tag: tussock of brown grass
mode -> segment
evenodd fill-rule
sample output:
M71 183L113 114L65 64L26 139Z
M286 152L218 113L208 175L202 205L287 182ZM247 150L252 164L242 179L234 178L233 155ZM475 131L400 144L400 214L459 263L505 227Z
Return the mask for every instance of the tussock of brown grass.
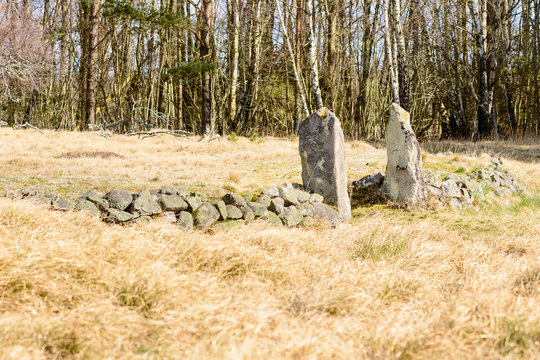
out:
M34 202L0 199L0 358L14 359L83 358L145 359L150 358L233 359L412 358L427 359L540 357L539 269L540 247L540 212L534 199L540 187L534 176L540 175L539 166L508 160L507 165L530 190L524 197L512 199L511 206L485 204L479 212L447 209L443 211L408 210L374 207L350 224L334 229L320 223L304 228L278 228L256 223L226 231L184 233L179 227L156 221L145 225L121 226L107 224L79 213L53 212ZM36 176L50 186L65 185L78 176L98 172L66 190L81 190L82 185L108 189L111 184L142 188L158 185L174 174L184 172L191 183L200 182L203 189L220 189L230 181L230 172L249 175L233 185L245 190L282 183L279 177L297 168L296 144L285 140L266 139L262 144L240 139L233 143L190 144L173 140L151 139L140 140L117 137L106 140L85 134L49 133L36 146L44 151L39 156L24 145L11 143L6 134L23 136L1 129L2 145L14 151L6 160L22 159L20 163L0 164L1 185L26 183ZM97 151L106 147L122 154L137 153L124 159L55 159L58 137L65 143L66 151ZM346 145L355 175L383 165L384 150L354 154L353 144ZM445 167L450 165L430 154L425 162ZM462 155L463 167L474 167L478 159ZM24 133L37 142L39 134ZM158 173L160 181L148 181Z
M91 158L100 158L104 159L115 158L123 158L123 156L115 153L114 152L104 151L95 151L91 152L87 151L80 151L78 152L71 152L63 153L57 157L60 158L65 158L69 159L76 158L82 158L86 157Z

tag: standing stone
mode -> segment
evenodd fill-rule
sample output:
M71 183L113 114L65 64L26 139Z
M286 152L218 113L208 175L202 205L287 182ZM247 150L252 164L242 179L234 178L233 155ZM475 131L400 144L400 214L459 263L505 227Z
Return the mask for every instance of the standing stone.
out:
M339 119L331 112L325 108L321 108L302 121L299 126L299 149L302 165L302 179L305 188L309 191L322 195L326 203L336 206L341 216L345 219L351 219L351 211L350 202L347 190L347 179L344 155L344 138Z
M422 175L422 165L421 150L418 142L410 124L410 117L408 112L403 109L397 104L393 103L391 107L389 120L386 131L387 158L387 163L386 172L383 184L380 191L393 201L417 203L425 201L427 197L426 185Z

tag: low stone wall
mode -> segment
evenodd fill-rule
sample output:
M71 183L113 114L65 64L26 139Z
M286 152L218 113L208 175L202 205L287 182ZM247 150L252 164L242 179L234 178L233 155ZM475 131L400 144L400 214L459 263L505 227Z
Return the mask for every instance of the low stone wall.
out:
M424 180L427 185L427 190L431 203L437 204L441 207L449 206L460 209L464 208L475 207L481 202L485 200L486 195L492 193L501 197L522 192L522 189L511 172L503 166L499 158L494 157L491 161L493 165L488 167L464 174L458 174L441 171L432 171L428 169L423 169L423 174ZM354 199L355 193L362 193L370 195L380 202L383 198L379 192L384 180L384 175L379 173L366 176L354 182L352 190Z
M22 189L20 193L0 194L0 195L32 199L45 203L55 210L66 211L84 211L105 221L113 223L142 223L157 218L176 224L186 229L215 227L226 228L256 220L266 221L275 225L295 226L308 223L316 219L324 220L334 226L343 220L334 208L325 204L322 196L304 191L300 184L285 184L280 187L272 187L259 194L243 196L235 193L227 193L221 200L211 201L201 194L184 192L174 187L166 187L153 191L144 190L134 194L128 191L116 189L107 193L103 193L93 190L87 192L75 200L40 193L39 189L32 187Z
M459 209L466 208L478 205L479 202L484 201L486 194L493 193L500 196L515 194L522 192L522 189L513 175L508 169L504 168L498 158L494 158L492 161L495 165L465 174L455 174L438 171L425 171L425 177L430 195L442 205L448 205Z

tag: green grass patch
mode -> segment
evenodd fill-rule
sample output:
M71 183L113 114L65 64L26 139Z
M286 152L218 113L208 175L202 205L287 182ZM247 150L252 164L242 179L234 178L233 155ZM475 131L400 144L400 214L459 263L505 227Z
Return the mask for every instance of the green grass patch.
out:
M531 345L540 341L540 328L536 325L528 323L520 319L516 320L507 320L502 323L502 332L496 346L502 354L507 355L512 353L520 356L524 356L527 349L529 349Z
M395 258L404 253L409 247L409 242L405 240L389 239L377 240L372 236L364 238L357 242L352 251L352 259L362 259L367 260L380 261Z
M540 209L540 192L534 192L536 193L528 194L522 193L518 196L520 196L520 200L519 202L514 204L510 209L510 210L514 212L518 212L522 210L523 208L527 208Z

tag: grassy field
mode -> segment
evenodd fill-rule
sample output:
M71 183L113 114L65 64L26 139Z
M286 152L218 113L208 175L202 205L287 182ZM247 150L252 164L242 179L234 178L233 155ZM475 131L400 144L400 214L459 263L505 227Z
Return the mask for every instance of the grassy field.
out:
M80 213L55 212L30 201L0 198L0 359L281 359L459 359L540 358L540 163L534 160L540 149L538 142L517 145L482 143L482 152L502 153L503 161L528 191L507 200L492 198L478 210L400 210L381 205L354 208L352 222L336 229L320 224L297 228L278 228L256 223L226 231L198 231L186 233L174 225L158 222L133 226L110 225ZM285 182L300 182L300 166L296 140L265 138L263 142L216 140L208 144L173 138L100 137L96 134L0 130L0 192L33 185L47 191L74 197L89 189L106 190L121 188L135 191L170 185L219 197L229 190L248 193ZM465 172L486 166L491 158L476 151L478 144L462 143L452 149L462 152L446 156L424 153L426 168ZM385 168L385 150L362 142L348 142L345 149L350 181ZM505 158L505 146L513 151L512 155Z

